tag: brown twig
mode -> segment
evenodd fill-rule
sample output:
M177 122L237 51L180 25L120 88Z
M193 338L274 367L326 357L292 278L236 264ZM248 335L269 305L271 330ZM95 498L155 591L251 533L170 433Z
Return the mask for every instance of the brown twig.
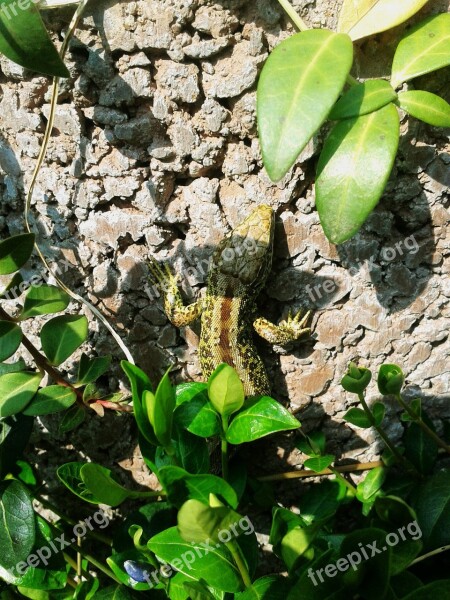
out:
M384 465L383 461L374 461L372 462L351 464L333 468L333 471L327 468L319 473L308 469L299 470L259 477L255 478L259 481L277 481L291 479L322 476L327 475L332 475L334 470L340 473L370 470Z

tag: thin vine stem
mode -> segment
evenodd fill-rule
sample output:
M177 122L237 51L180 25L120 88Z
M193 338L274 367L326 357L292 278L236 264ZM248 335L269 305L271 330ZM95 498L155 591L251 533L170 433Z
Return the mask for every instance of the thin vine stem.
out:
M439 437L423 420L403 399L400 394L396 394L396 398L399 403L417 425L421 427L425 434L429 436L435 443L448 453L450 454L450 446L443 441Z
M29 188L26 196L24 214L25 225L28 232L32 234L32 228L30 223L31 203L36 183L43 163L46 155L55 117L59 87L59 77L53 79L52 95L50 105L50 111L42 144L32 176ZM35 247L36 251L45 267L61 288L71 297L78 302L85 305L97 318L105 327L110 333L130 363L136 364L131 353L118 334L99 310L87 300L69 288L64 283L53 270L36 242ZM59 53L61 59L63 60L67 51L69 44L80 21L87 4L89 0L80 0L79 4L73 16Z
M235 540L231 540L225 543L225 545L230 552L236 565L237 566L245 586L247 588L251 587L252 583L249 573L242 556L239 546Z
M309 477L320 477L326 475L332 475L333 471L328 468L318 473L309 469L305 469L269 475L257 477L256 480L265 482L274 481L280 481L289 479L293 479ZM337 467L333 467L333 470L340 473L349 472L355 472L369 470L385 465L382 461L372 461L374 462L351 464L353 465L346 465Z

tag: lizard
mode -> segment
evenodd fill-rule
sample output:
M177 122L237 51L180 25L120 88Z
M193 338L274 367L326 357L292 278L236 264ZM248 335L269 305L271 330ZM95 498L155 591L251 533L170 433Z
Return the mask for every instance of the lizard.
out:
M203 376L207 379L220 363L227 363L236 370L243 384L245 396L270 395L270 384L265 367L253 342L253 329L264 339L272 344L283 345L309 336L310 328L305 326L309 317L309 312L302 317L300 311L294 317L290 315L277 325L262 317L256 317L256 298L264 286L271 270L273 251L274 225L274 211L269 205L258 205L243 222L224 237L214 252L210 263L205 296L186 306L183 302L177 283L178 279L166 264L162 267L153 259L149 266L151 275L162 290L165 313L172 324L179 328L190 324L201 316L201 332L198 352Z

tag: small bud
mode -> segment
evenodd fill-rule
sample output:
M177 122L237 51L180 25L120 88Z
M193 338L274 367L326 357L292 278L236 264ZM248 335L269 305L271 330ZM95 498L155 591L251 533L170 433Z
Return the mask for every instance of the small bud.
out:
M405 377L400 367L393 364L383 364L380 368L378 376L378 387L381 394L385 395L396 394L400 393L401 389L402 389Z
M371 371L368 369L363 367L359 367L352 362L349 365L348 371L341 381L342 387L347 391L353 393L358 394L362 393L369 384L372 376Z

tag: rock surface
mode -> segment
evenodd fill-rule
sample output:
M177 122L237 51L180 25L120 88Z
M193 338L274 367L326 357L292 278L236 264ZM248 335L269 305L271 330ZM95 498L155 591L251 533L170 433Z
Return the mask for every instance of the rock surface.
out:
M178 332L162 314L160 300L149 282L147 256L174 264L187 298L194 298L205 287L205 264L221 238L259 203L269 203L278 214L273 271L260 302L262 313L275 320L300 308L313 310L313 338L291 352L278 355L262 342L258 344L279 399L299 411L306 430L324 425L329 437L331 450L343 457L365 460L377 455L367 435L363 444L354 444L355 436L340 419L355 399L338 385L350 360L358 360L375 370L385 361L402 365L409 383L419 387L433 419L450 414L450 309L449 147L443 131L412 120L403 123L400 151L388 187L381 202L359 234L339 247L330 244L323 234L314 205L314 168L321 140L310 144L292 170L278 185L269 181L262 164L256 129L255 88L258 74L270 50L293 31L275 1L143 0L134 1L98 0L84 19L67 59L72 78L64 82L48 154L34 194L33 211L37 230L48 255L55 263L70 252L71 268L63 275L66 282L97 305L130 345L138 364L156 380L171 363L178 380L201 378L192 330ZM30 181L49 109L49 79L32 76L2 58L1 90L0 185L3 235L21 231L24 192ZM101 447L91 446L102 423L92 425L92 433L78 432L71 436L72 444L95 460L119 463L141 480L142 461L128 458L125 432L110 436ZM361 77L386 75L395 37L388 32L356 46ZM293 4L310 26L335 27L339 2L297 0ZM97 353L117 352L106 332L93 321L91 342ZM122 376L117 364L109 385L113 388ZM436 80L424 78L423 85L436 92ZM367 395L371 403L378 397L374 384ZM432 10L445 10L445 2L435 2ZM64 20L55 22L55 40ZM52 435L56 435L51 419L45 420ZM107 417L117 430L122 421Z

